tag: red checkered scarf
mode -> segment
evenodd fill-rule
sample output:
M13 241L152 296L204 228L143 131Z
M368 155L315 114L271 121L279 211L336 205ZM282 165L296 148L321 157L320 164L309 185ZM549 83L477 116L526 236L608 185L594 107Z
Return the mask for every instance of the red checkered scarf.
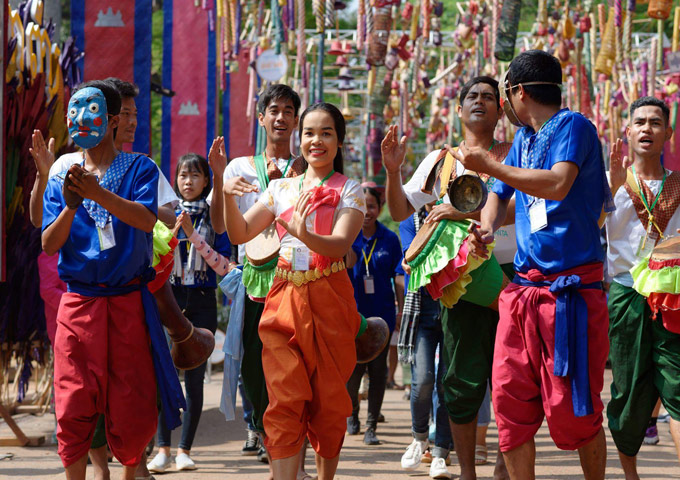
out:
M286 178L296 177L302 174L306 169L306 162L302 156L298 156L291 164L286 174ZM284 176L274 161L265 155L265 159L267 160L267 173L269 180L279 179ZM253 155L249 159L252 166L257 170Z
M667 177L660 197L652 212L655 222L663 233L680 203L680 172L672 172ZM649 223L649 216L646 208L640 196L634 192L630 185L626 182L624 186L631 199L639 219L646 229ZM648 205L651 205L655 197L647 185L643 182L639 182L641 190L639 194L644 194ZM650 234L655 243L659 240L659 234L656 228L652 227Z

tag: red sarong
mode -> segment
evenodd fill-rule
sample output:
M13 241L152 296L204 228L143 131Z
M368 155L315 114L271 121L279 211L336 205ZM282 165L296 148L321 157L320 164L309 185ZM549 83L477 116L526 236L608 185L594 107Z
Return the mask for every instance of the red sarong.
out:
M361 322L354 297L352 285L345 270L297 287L291 282L276 278L266 300L259 326L259 334L263 344L262 361L269 398L269 405L264 415L265 444L273 460L286 458L299 453L306 435L317 454L325 458L332 458L338 455L343 444L346 428L346 418L351 414L352 406L346 385L356 365L355 337ZM290 268L286 260L280 259L279 266Z
M588 307L588 351L590 388L593 414L580 417L574 416L570 378L554 376L555 295L546 287L523 287L511 282L501 294L499 300L499 321L496 337L492 376L494 409L499 432L500 451L507 452L532 439L546 416L552 439L559 448L567 450L578 449L593 440L601 428L603 404L599 395L603 387L605 365L609 350L608 331L609 320L605 293L601 290L589 289L579 290ZM584 284L602 281L603 273L602 264L590 264L546 277L534 269L526 275L533 282L552 281L563 275L579 275Z
M107 439L112 452L123 465L133 466L139 463L143 450L156 431L157 419L156 382L140 292L108 297L88 297L67 291L62 297L57 317L57 328L54 349L54 368L55 404L57 423L58 452L66 468L88 453L98 415L105 414Z

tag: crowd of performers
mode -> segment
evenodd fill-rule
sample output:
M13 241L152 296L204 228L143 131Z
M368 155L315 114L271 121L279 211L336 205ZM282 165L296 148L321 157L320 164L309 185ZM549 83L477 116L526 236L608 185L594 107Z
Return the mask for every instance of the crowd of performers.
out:
M371 316L381 316L398 335L399 357L412 364L412 441L400 462L405 471L417 469L429 447L428 426L434 384L441 404L434 414L437 429L430 476L449 479L444 459L453 443L463 480L474 479L478 417L490 384L500 444L494 478L534 479L535 435L545 418L557 448L578 451L585 479L605 479L606 446L601 395L607 358L614 373L607 419L627 479L638 479L636 457L659 398L669 413L671 433L680 457L680 327L674 277L680 251L672 251L668 261L654 257L655 247L680 229L680 175L663 168L662 151L672 134L668 107L659 99L644 97L631 104L625 155L622 139L613 146L607 174L596 127L580 114L561 108L562 71L557 58L536 49L516 56L502 81L477 76L462 88L457 112L464 127L464 141L456 148L446 146L425 156L408 183L401 178L407 142L390 126L381 145L387 177L385 199L403 241L376 220L383 198L342 174L345 120L332 104L318 103L301 112L299 95L285 85L272 85L259 97L259 120L267 135L267 147L260 156L226 159L223 138L215 139L208 158L189 153L178 160L173 189L149 157L121 151L136 130L135 86L116 79L86 82L73 93L67 112L69 134L82 151L55 159L50 146L36 130L31 151L38 171L30 203L32 223L42 227L41 292L52 309L58 451L69 479L84 479L89 451L97 474L106 479L106 444L123 466L123 479L150 478L144 451L157 431L159 452L148 465L151 471L164 471L170 464L171 430L183 424L176 460L178 470L196 468L190 454L202 407L205 364L185 372L185 400L158 315L178 307L195 327L216 331L216 280L232 299L230 326L239 324L240 370L225 372L225 389L242 377L244 395L252 406L250 425L264 440L273 480L303 479L306 444L315 450L318 479L329 480L335 475L345 435L359 432L357 388L366 369L371 377L365 443L373 445L385 386L387 346L369 364L357 364L356 339L364 335ZM472 171L489 191L482 211L463 212L456 183ZM512 144L494 141L495 125L504 113L518 128ZM259 238L263 245L276 241L277 255L257 259L245 248ZM298 130L301 156L292 155L290 138ZM516 241L506 234L505 225L514 225ZM606 228L607 251L601 245L601 227ZM234 388L222 409L233 408ZM610 284L605 292L605 263ZM230 260L232 243L239 252Z

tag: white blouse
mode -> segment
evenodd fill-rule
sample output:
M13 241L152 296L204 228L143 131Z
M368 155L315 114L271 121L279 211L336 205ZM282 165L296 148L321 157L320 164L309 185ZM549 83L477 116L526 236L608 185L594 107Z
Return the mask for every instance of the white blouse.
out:
M259 201L275 216L279 216L295 205L300 195L300 177L279 179L271 181L266 191L260 196ZM366 209L363 191L359 183L349 178L343 187L340 200L334 218L334 223L339 211L346 208L357 209L365 215ZM299 247L307 249L303 242L288 233L282 238L279 255L292 264L294 260L294 250ZM313 212L305 219L308 231L314 231L314 220L317 212ZM311 263L311 251L308 257Z

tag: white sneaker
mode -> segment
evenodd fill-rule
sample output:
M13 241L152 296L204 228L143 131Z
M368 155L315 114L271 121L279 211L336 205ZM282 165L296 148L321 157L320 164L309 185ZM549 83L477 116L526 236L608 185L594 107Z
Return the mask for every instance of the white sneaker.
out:
M412 443L407 448L401 459L401 467L406 470L416 470L421 464L423 454L429 446L429 440L421 441L414 439Z
M147 468L150 472L157 473L161 473L168 469L171 465L171 459L164 453L160 452L147 464Z
M445 459L440 457L434 457L431 464L429 474L431 478L436 479L448 479L452 478L450 474L447 469Z
M196 470L197 468L190 456L185 453L180 453L175 457L176 471L189 470Z

